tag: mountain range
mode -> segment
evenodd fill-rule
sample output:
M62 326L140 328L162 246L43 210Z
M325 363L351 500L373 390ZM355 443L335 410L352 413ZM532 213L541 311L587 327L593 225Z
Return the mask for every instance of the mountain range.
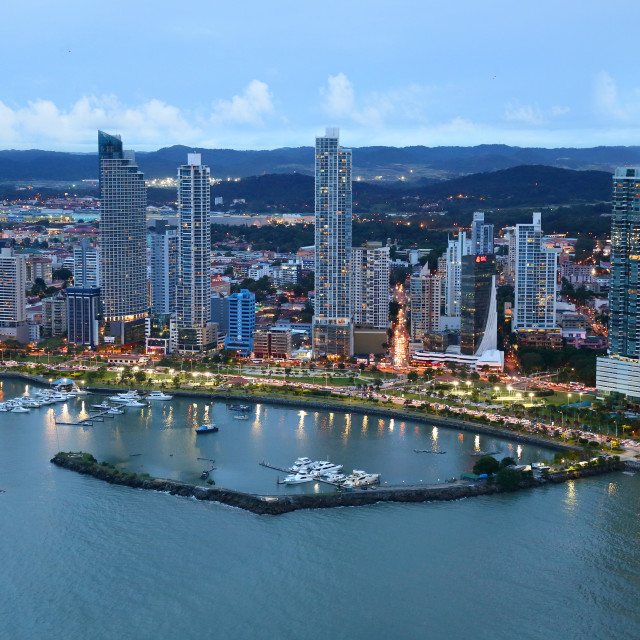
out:
M526 165L543 165L566 169L611 171L617 166L627 164L640 164L640 147L559 148L555 149L513 147L505 145L480 145L472 147L432 147L416 146L400 148L375 146L353 149L354 177L369 181L396 184L401 188L403 182L416 182L424 185L469 174L491 172ZM177 145L150 152L137 152L136 157L140 168L148 179L176 176L177 167L185 162L188 152L201 152L204 163L210 166L213 176L224 179L269 174L283 174L300 173L313 176L314 152L313 147L284 148L260 151L241 151L229 149L200 149ZM0 154L0 182L49 181L77 181L98 177L97 155L35 150L2 150Z

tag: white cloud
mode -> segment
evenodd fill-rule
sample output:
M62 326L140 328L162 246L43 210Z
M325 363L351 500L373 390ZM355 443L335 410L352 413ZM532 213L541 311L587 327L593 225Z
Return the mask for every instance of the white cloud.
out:
M596 108L608 119L614 119L625 122L636 121L640 116L640 90L636 88L630 90L627 96L620 97L617 85L615 81L609 73L603 70L595 76L594 87L594 96Z
M358 106L353 85L344 73L341 72L335 76L329 76L327 87L320 90L323 101L323 108L326 114L334 119L349 120L361 125L373 128L380 128L384 126L384 115L394 109L386 97L373 94L368 98L363 106Z
M212 124L218 125L224 123L263 124L263 116L273 113L274 107L272 100L272 95L267 84L258 80L252 80L241 95L235 95L229 100L218 100L214 105L214 109L210 119Z
M563 116L568 114L571 110L568 106L555 105L551 107L551 112L553 116Z
M544 119L540 110L537 106L526 105L518 107L514 107L510 102L506 107L505 115L506 119L515 122L523 123L531 125L539 125L544 123Z

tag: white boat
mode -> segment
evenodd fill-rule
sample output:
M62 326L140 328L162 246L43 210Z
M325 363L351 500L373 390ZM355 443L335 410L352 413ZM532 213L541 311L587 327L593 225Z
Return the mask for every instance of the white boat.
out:
M335 464L328 461L317 461L311 464L309 468L318 475L322 476L334 473L337 473L341 471L344 465Z
M128 401L122 406L127 407L145 407L144 403L140 402L136 399L132 399Z
M234 415L233 418L237 420L248 420L250 416L246 415Z
M325 478L328 482L337 483L343 482L346 478L347 477L343 474L339 473L333 473L335 474L330 474L325 477Z
M9 410L6 403L0 403L0 412L6 412Z
M112 408L111 405L105 402L102 402L104 403L90 405L95 409L100 409L107 410L111 408Z
M286 476L283 480L279 481L280 484L297 484L315 481L315 477L310 474L306 473L297 473Z
M30 412L30 409L20 405L15 405L11 410L12 413L23 413Z
M167 401L172 400L173 396L166 394L161 391L155 391L150 392L146 399L152 401Z
M123 392L113 396L109 396L109 400L116 402L127 402L133 399L139 401L140 397L136 391L126 391L128 392Z
M124 410L116 407L111 407L107 412L108 414L113 415L120 415L125 413Z

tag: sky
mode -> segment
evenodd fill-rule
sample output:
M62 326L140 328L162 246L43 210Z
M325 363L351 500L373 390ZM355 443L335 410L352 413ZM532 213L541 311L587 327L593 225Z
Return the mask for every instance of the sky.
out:
M474 145L487 143L548 147L640 144L640 76L637 65L637 32L640 21L640 3L631 1L463 0L448 2L425 0L327 0L317 3L294 0L197 0L187 3L162 0L111 0L105 2L31 0L3 4L0 39L0 149L43 149L90 152L97 150L97 128L121 135L127 149L152 150L175 144L209 148L262 149L308 145L329 126L340 126L342 146Z

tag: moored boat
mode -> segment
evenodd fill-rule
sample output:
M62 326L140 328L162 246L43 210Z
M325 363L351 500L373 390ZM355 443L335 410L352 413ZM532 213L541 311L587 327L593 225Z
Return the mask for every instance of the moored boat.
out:
M213 424L205 424L195 429L195 430L197 434L208 433L218 432L219 428Z

